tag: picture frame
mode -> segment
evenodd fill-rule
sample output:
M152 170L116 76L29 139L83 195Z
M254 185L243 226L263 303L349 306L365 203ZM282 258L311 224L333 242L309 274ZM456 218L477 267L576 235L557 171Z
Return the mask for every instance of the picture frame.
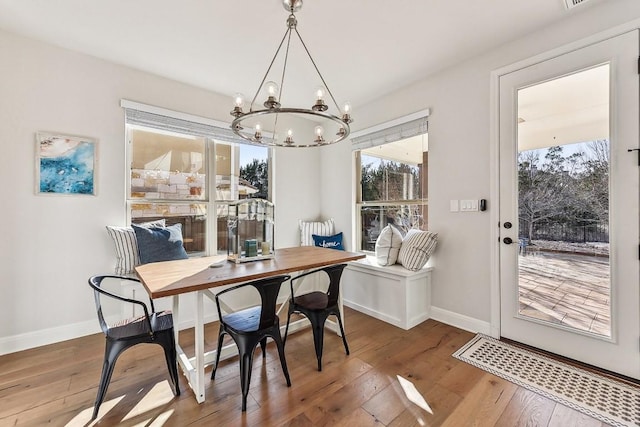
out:
M40 131L36 132L35 187L36 194L61 195L97 196L97 170L98 140L95 138L57 133Z

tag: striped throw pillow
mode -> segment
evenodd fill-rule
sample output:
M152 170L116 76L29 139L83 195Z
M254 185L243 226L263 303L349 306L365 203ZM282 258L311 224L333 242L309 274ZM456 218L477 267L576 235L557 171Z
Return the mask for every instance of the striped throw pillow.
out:
M315 222L299 220L300 234L300 246L314 246L314 241L311 235L330 236L334 234L334 221L332 217L331 219L324 221L315 221Z
M410 229L403 239L398 258L399 263L411 271L417 271L424 267L435 249L437 242L437 234L429 231L423 231L415 229Z
M107 232L114 242L116 255L115 274L122 275L131 274L135 273L134 267L140 264L140 261L136 236L132 227L106 226ZM165 219L139 224L136 225L143 227L165 227Z

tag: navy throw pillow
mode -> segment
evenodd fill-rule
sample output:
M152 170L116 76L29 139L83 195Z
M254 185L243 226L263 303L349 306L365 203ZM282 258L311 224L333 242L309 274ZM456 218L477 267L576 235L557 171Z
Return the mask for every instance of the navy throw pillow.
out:
M134 224L131 224L136 236L141 264L154 262L184 259L188 258L187 254L184 248L183 243L181 224L178 223L167 227L140 227Z
M341 232L334 235L328 236L312 235L313 240L315 246L329 248L339 250L345 250L342 243L343 237L343 233Z

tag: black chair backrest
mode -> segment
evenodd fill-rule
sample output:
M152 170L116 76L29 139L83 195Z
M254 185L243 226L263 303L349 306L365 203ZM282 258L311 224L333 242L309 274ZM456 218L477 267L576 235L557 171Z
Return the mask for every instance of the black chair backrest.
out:
M338 301L339 295L341 276L346 265L347 264L337 264L339 265L334 265L324 268L324 270L329 276L330 283L327 291L328 301L328 306L332 306L336 305Z
M261 300L261 313L259 329L272 326L277 318L276 309L276 304L278 296L282 283L290 279L289 275L276 276L249 282L226 289L216 294L216 301L219 315L219 319L222 319L222 313L218 300L220 295L248 286L254 287L259 293Z
M149 315L149 310L147 306L144 302L132 299L126 298L103 289L101 286L104 279L110 279L134 281L139 283L139 280L133 277L113 275L97 275L89 278L88 282L94 293L94 298L98 317L101 328L105 335L108 334L109 326L106 321L103 314L101 299L101 295L103 295L121 301L134 304L141 306L147 319L149 330L151 330L151 327ZM149 300L151 311L153 314L155 311L153 301Z
M323 272L328 276L329 281L328 288L326 292L328 298L327 305L328 307L337 305L339 294L341 276L346 265L347 264L336 264L304 273L292 279L291 288L293 296L293 283L307 276L317 274Z

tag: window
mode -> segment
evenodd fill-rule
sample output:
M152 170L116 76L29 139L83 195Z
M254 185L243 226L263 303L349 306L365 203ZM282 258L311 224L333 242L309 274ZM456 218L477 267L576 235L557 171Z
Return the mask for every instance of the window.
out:
M230 201L249 198L256 198L269 199L268 160L268 148L242 144L227 143L216 141L216 151L215 155L216 169L216 200L223 201Z
M226 124L214 125L193 121L194 117L188 116L186 121L180 113L123 101L125 107L127 135L130 143L127 209L131 222L136 223L164 219L167 225L178 223L182 225L183 237L185 249L189 255L203 255L216 252L226 254L227 230L225 217L218 214L225 211L225 204L242 198L259 198L270 199L269 178L269 148L239 143L240 139L233 134ZM209 237L217 233L217 240Z
M229 248L231 253L235 253L237 250L229 234L229 216L230 206L237 200L252 198L270 200L269 191L268 148L242 144L227 143L215 141L216 185L217 249L217 254L227 254ZM240 242L250 239L261 240L265 229L264 216L257 215L253 216L248 215L238 230ZM269 236L272 242L274 236Z
M425 116L396 125L385 127L381 130L353 138L356 168L356 201L355 205L356 219L356 250L375 251L375 243L382 228L389 224L397 227L404 232L413 228L426 230L428 225L428 206L427 183L428 159L427 122Z
M131 145L131 158L129 204L131 220L133 223L165 219L167 225L180 223L182 227L184 245L187 253L204 253L206 249L207 212L206 167L206 140L188 135L164 132L141 127L131 126L129 130Z

